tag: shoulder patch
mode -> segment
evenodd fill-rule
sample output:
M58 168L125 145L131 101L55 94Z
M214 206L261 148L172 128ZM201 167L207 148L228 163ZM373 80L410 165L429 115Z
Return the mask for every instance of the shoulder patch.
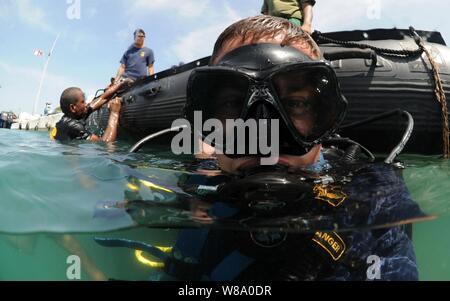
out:
M345 243L341 237L335 232L325 232L317 231L314 236L315 237L311 240L320 246L323 249L332 257L334 261L338 261L346 251L346 247Z
M316 199L319 200L324 201L331 205L331 206L336 207L340 206L348 197L346 193L345 194L341 186L316 185L314 188L314 194Z

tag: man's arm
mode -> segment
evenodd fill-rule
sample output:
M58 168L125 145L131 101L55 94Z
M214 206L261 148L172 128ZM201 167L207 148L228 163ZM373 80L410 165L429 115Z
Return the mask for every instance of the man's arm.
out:
M109 105L110 113L107 129L102 137L99 137L95 135L92 135L89 140L95 142L104 141L102 142L110 143L116 141L117 135L117 127L119 123L119 118L121 107L121 99L119 98L115 98L117 99L112 100Z
M121 64L117 72L115 79L115 83L119 83L118 82L121 78L125 72L126 68L127 67L123 64Z
M304 2L302 2L303 20L302 30L310 34L312 33L313 12L313 3L306 1Z
M146 57L146 62L148 69L148 75L150 76L154 75L155 72L154 69L155 58L153 50L150 49L148 55Z
M154 71L154 65L152 64L148 66L148 72L149 76L153 76L155 72Z
M103 95L93 100L89 106L92 108L93 112L97 111L98 110L121 88L122 84L114 84L109 87L106 90Z

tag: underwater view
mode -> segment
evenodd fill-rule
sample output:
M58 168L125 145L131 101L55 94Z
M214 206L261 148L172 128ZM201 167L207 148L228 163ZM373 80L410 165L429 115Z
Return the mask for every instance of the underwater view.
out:
M48 132L31 132L0 130L0 164L3 175L0 180L1 197L0 224L0 250L0 280L69 280L67 272L71 262L67 259L72 255L79 256L81 261L81 280L150 280L159 273L158 259L148 254L125 248L106 248L96 243L94 238L116 238L144 242L152 245L171 248L176 242L181 227L208 227L212 226L192 218L189 207L183 209L174 202L173 191L184 175L192 172L192 164L185 158L175 156L161 146L136 154L127 153L131 146L123 142L108 146L85 143L72 145L63 145L48 139ZM436 216L434 220L418 222L413 225L412 238L418 264L420 280L450 280L450 256L447 250L450 245L450 239L445 230L450 226L448 197L450 188L446 184L450 171L450 163L438 157L406 155L400 158L406 167L403 176L413 199L427 215ZM114 205L127 200L136 201L134 209L128 205L128 211ZM148 177L148 181L143 181L137 186L140 176L133 173L130 169ZM354 227L363 229L365 225L356 221ZM137 201L148 202L150 207L142 206ZM167 203L165 207L157 208L160 203ZM238 227L230 223L226 228Z
M210 297L216 284L215 294L271 296L278 282L363 282L450 281L450 184L450 46L450 21L445 1L344 0L157 0L94 0L0 0L0 189L0 281L108 282L116 290L119 282L143 283L180 296ZM244 285L251 282L271 285Z

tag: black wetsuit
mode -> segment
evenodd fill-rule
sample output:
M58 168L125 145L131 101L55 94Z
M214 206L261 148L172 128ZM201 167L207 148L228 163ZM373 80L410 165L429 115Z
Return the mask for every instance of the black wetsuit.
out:
M208 206L208 215L216 220L215 225L224 227L182 229L171 254L165 261L165 270L150 280L202 280L225 281L239 280L243 281L260 280L338 280L353 281L376 280L394 280L411 281L418 280L418 270L412 242L408 226L393 226L425 215L412 199L399 170L388 164L378 163L365 165L353 175L351 181L343 183L342 190L349 197L340 203L325 202L317 196L310 199L306 198L295 204L299 211L291 206L287 218L293 218L293 224L307 225L308 232L258 232L245 229L242 225L247 224L251 214L235 206L233 202L220 198ZM177 197L173 192L167 200L129 202L126 210L139 225L150 225L155 221L165 220L169 202L172 209L171 216L175 222L184 219L192 208L188 199L182 198L177 202ZM193 182L205 187L217 186L216 177L220 181L220 176ZM126 200L138 200L142 198L137 191L126 193ZM350 230L345 232L315 231L315 229L331 229L336 228ZM205 169L214 168L216 161L207 161L201 166ZM188 185L181 183L190 181L188 176L186 181L180 181L184 191L190 192ZM238 224L242 226L235 230L226 226L233 226ZM174 216L179 206L180 216ZM278 223L285 223L284 220L273 220ZM158 208L162 205L163 214ZM197 185L189 184L196 189Z
M418 271L412 242L404 226L374 230L359 230L341 233L329 232L318 232L310 234L280 233L250 233L246 231L236 231L212 229L204 229L182 230L173 252L177 254L177 260L171 260L166 263L166 273L158 280L169 280L173 279L226 281L235 280L249 281L254 280L340 280L348 281L381 280L394 280L411 281L418 280ZM347 193L364 199L360 204L365 208L357 214L351 215L351 200L344 202L340 208L329 207L332 213L336 209L336 218L343 229L347 226L351 228L355 225L384 225L392 222L406 220L408 216L421 215L420 207L412 200L404 182L390 166L375 164L366 169L363 175L355 176L352 182L345 187ZM239 214L224 201L212 205L210 213L217 218L232 218L239 219ZM378 270L371 258L377 259ZM186 265L185 261L197 263Z
M86 127L86 120L93 111L92 107L88 107L88 111L85 117L81 119L74 119L64 115L60 121L56 124L55 131L52 137L56 140L60 141L79 140L87 140L93 135Z

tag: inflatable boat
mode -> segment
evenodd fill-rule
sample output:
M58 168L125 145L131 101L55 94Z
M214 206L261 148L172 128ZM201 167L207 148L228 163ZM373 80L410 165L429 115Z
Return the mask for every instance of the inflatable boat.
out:
M403 152L427 155L442 154L443 146L443 109L436 96L436 74L433 74L432 61L439 69L438 75L447 98L450 99L450 51L439 32L414 31L415 37L411 30L391 29L375 29L364 31L352 31L325 33L316 32L313 36L318 43L326 59L330 61L338 76L342 90L349 103L349 110L344 124L354 126L344 126L340 132L342 136L350 137L374 152L386 153L402 138L406 124L398 114L387 114L388 118L376 118L387 112L399 109L410 113L414 117L415 127L412 136ZM192 69L209 64L209 56L184 65L171 68L139 81L122 94L124 102L120 125L119 138L129 138L137 140L164 129L170 128L174 120L181 117L186 99L186 84ZM109 112L104 108L90 116L87 124L102 128L106 128ZM418 45L418 40L422 40L428 51L428 56Z

